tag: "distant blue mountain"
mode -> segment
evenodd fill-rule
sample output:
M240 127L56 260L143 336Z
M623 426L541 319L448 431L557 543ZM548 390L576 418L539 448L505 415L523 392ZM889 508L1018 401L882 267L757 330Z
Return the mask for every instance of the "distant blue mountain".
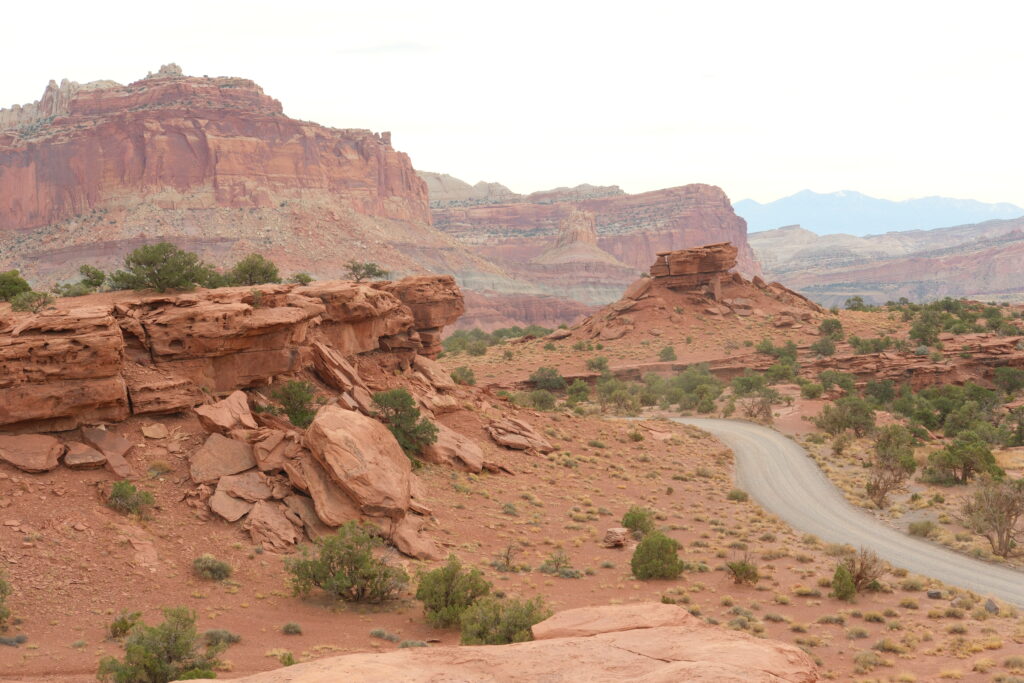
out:
M1006 203L990 204L977 201L942 197L930 197L901 201L893 201L875 198L853 191L843 191L825 194L804 190L793 195L764 204L746 198L733 204L735 212L747 221L749 231L754 232L798 224L820 235L842 233L859 236L906 230L948 227L997 219L1008 219L1024 216L1024 208Z

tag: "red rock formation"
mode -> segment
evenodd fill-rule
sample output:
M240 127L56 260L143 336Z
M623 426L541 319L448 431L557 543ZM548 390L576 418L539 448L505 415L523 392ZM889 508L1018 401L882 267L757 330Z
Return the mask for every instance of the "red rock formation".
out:
M721 278L736 265L737 248L728 242L683 250L658 253L655 262L650 269L650 275L659 283L671 289L691 289L714 283L719 290ZM716 298L720 298L720 294L716 291Z
M509 294L485 291L472 291L464 290L466 312L450 330L478 328L488 332L501 328L517 326L524 327L534 324L550 328L573 323L597 310L596 306L587 305L570 299L560 297L525 294Z
M61 300L58 309L36 314L0 313L0 348L0 430L67 430L84 423L123 420L131 414L177 412L203 401L201 387L218 392L265 384L276 376L314 366L313 345L319 343L344 356L377 350L394 351L406 368L412 363L417 351L434 352L444 326L454 321L463 309L461 293L450 276L413 278L393 283L318 282L309 286L265 285L258 288L228 288L162 296L101 295L106 303L81 306L76 299ZM424 350L418 326L432 344ZM387 288L410 299L410 307Z

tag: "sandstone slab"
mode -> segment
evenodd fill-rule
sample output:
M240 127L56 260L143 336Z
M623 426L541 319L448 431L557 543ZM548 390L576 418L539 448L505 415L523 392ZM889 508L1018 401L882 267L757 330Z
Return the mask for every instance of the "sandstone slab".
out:
M59 464L60 458L65 449L63 444L55 438L47 435L28 434L12 436L0 435L0 460L5 462L23 471L31 473L41 473L55 469Z
M438 423L437 441L423 449L421 456L424 461L436 464L443 464L474 473L480 472L483 467L484 455L480 446L471 439L453 430L442 424Z
M199 406L194 409L202 425L209 431L226 435L237 429L256 429L258 426L250 411L246 394L241 391L235 391L226 398L213 404Z
M260 501L255 504L245 520L245 527L249 532L253 543L260 545L269 550L286 551L301 540L301 533L293 524L284 513L285 508L279 503Z
M190 457L190 474L193 481L197 483L214 483L224 476L236 474L255 467L256 463L251 448L248 444L225 437L217 433L210 435L201 447Z
M294 494L285 497L283 501L288 508L292 512L299 518L308 537L314 541L333 533L335 530L323 523L317 514L315 504L311 498Z
M213 495L207 500L211 510L224 519L229 522L234 522L242 518L252 510L254 503L234 497L223 490L219 486Z
M548 453L555 450L554 446L540 435L527 423L517 418L510 417L493 420L486 428L487 432L496 443L514 450L535 450L541 453Z
M223 491L233 497L253 503L262 500L266 500L272 497L273 489L256 470L251 470L238 474L222 476L218 482L217 491Z
M97 428L81 428L82 437L85 442L104 454L107 468L120 478L129 478L133 473L132 469L125 457L133 446L131 442L111 431Z
M66 466L72 469L93 469L103 467L106 462L106 457L99 451L91 447L79 442L68 442L63 461Z

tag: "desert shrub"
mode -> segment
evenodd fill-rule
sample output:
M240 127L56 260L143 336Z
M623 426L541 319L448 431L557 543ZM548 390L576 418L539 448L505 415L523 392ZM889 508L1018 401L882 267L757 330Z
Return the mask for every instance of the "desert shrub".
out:
M836 318L828 318L823 320L819 326L819 332L822 336L838 342L843 339L843 327L841 321Z
M928 538L936 531L937 527L936 523L931 520L921 520L923 521L910 522L908 530L910 535Z
M335 599L351 602L379 603L395 597L408 583L409 578L405 571L374 555L374 550L383 545L383 541L372 533L372 527L367 527L353 521L342 526L333 534L316 540L318 555L312 558L304 548L302 557L286 559L286 568L292 575L292 588L296 595L307 596L314 587L319 588Z
M53 302L53 298L50 294L30 290L19 293L12 297L10 301L12 310L22 312L30 312L37 313L50 306Z
M851 601L856 597L857 590L849 569L845 563L839 563L836 567L833 578L831 583L833 596L840 600Z
M360 262L352 260L345 263L346 272L349 277L356 282L360 282L365 279L376 280L388 278L389 274L377 264L372 262Z
M425 574L421 577L415 598L423 602L426 621L435 627L442 628L458 626L463 613L478 599L489 594L492 586L476 568L464 572L460 562L455 555L450 555L446 565Z
M746 492L740 489L731 489L727 495L727 500L733 501L744 502L748 500L749 496Z
M0 272L0 301L9 301L19 294L31 291L31 287L27 281L21 277L18 270L12 270L8 271Z
M731 384L733 391L736 396L749 396L767 387L764 375L747 370L747 372L734 378Z
M967 528L976 533L983 535L989 540L993 554L1003 557L1008 557L1017 550L1019 543L1024 537L1020 522L1024 517L1024 479L998 481L990 477L985 477L980 486L963 504L961 512L961 520Z
M874 448L874 456L871 462L872 468L866 488L867 494L879 508L884 508L890 492L902 485L904 481L912 475L916 468L916 463L913 456L913 437L909 429L901 425L887 425L880 430Z
M208 554L204 554L193 561L193 573L202 579L214 581L222 581L230 577L232 573L232 566L228 563L217 559L212 555Z
M114 482L106 503L108 507L124 514L135 514L141 516L146 516L150 507L155 503L154 497L150 492L139 489L128 480Z
M152 289L162 292L172 289L190 289L197 284L202 284L210 279L212 268L204 264L196 254L182 250L170 243L164 242L158 244L142 246L127 255L124 260L125 269L110 274L110 281L113 289Z
M293 425L303 428L309 426L317 413L313 406L315 394L314 385L305 381L291 380L272 392L272 397L281 403L284 411Z
M525 601L484 597L477 600L463 612L461 619L461 645L498 645L532 640L532 626L551 616L551 611L547 609L540 597Z
M565 379L561 376L556 368L547 366L541 366L528 377L536 389L551 391L560 391L566 388L566 384Z
M609 371L608 359L603 356L598 356L586 360L586 369L592 372L598 372L605 373Z
M165 621L159 625L151 627L141 623L132 628L124 643L125 655L123 661L109 656L99 661L98 680L113 683L166 683L177 680L216 677L214 669L221 664L217 656L227 648L227 643L221 642L215 645L207 645L202 652L197 646L197 632L195 626L195 614L183 606L163 609Z
M817 399L823 394L823 388L820 383L808 382L801 386L801 394L803 398L810 399Z
M621 521L622 526L632 531L635 536L641 537L656 530L654 514L650 509L637 506L631 506Z
M660 350L659 355L659 360L664 362L673 361L677 360L676 352L673 346L665 346Z
M575 379L567 388L567 399L569 403L574 404L588 400L590 395L590 387L586 382L580 379Z
M868 402L861 398L854 396L844 396L833 403L825 406L819 416L814 419L816 426L831 435L837 435L848 429L858 436L864 436L875 428L875 417L874 410Z
M282 626L281 631L284 635L301 635L303 631L301 627L298 623L292 622L288 622Z
M57 296L66 297L70 297L83 296L95 292L105 283L107 276L105 272L98 268L85 264L79 267L79 272L81 279L79 282L55 285L52 290Z
M251 286L270 283L280 283L281 279L276 265L261 255L253 252L237 263L227 275L227 281L236 286Z
M1024 388L1024 369L1007 366L999 367L994 370L993 381L996 385L1007 394L1012 395Z
M7 622L11 615L10 608L6 605L7 598L11 595L12 591L11 585L7 580L4 572L0 569L0 632L7 630Z
M835 342L829 337L823 337L810 345L810 350L820 356L832 356L835 352Z
M425 418L420 418L420 411L410 393L405 388L397 388L387 391L375 393L372 398L379 409L378 416L391 432L408 457L413 459L427 446L437 441L438 427Z
M110 623L107 628L108 637L115 640L119 640L129 634L134 627L138 624L141 617L141 612L123 612Z
M858 552L843 559L841 563L848 571L852 579L856 591L860 592L876 584L885 572L885 565L874 552L861 547Z
M644 580L653 579L673 579L678 577L684 568L684 564L677 555L680 543L657 531L646 534L637 546L631 559L631 568L634 576L638 579Z
M573 568L569 557L564 551L556 551L550 555L541 565L538 569L541 573L557 576L563 578L581 578L581 573L578 569Z
M299 272L292 275L288 280L289 283L297 284L302 285L306 285L310 284L313 280L312 276L305 272Z
M741 560L726 562L726 569L736 584L744 584L755 585L759 580L760 576L757 566L748 557Z
M212 629L204 632L203 636L203 640L206 645L211 646L230 645L235 644L241 641L241 636L225 629Z
M986 473L1000 478L1004 472L997 465L989 445L974 430L965 430L958 435L951 444L940 450L929 454L924 478L931 483L966 483L977 474Z
M836 370L828 369L823 371L819 375L819 380L823 387L826 391L830 390L832 386L837 386L845 392L849 393L853 391L855 387L855 377L851 374Z
M456 384L463 385L472 386L476 384L475 374L473 370L465 366L460 366L451 371L451 378Z

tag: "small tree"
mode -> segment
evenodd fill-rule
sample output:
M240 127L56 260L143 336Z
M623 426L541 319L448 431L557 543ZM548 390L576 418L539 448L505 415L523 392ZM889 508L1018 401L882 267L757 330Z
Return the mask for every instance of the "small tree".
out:
M10 301L12 310L22 312L28 312L37 313L52 305L53 301L53 297L48 293L32 291L24 291L14 296Z
M862 398L855 396L844 396L832 404L825 406L820 414L814 421L817 426L827 433L834 436L848 429L852 431L859 437L869 433L875 428L875 415L872 406Z
M916 468L916 463L913 456L913 437L909 430L901 425L887 425L881 429L874 445L874 457L872 461L872 468L866 488L867 494L880 509L885 507L889 493L899 487L912 475Z
M456 384L472 386L476 384L475 374L473 370L465 366L461 366L454 369L450 374L451 378Z
M227 276L227 280L233 285L240 286L251 286L270 283L279 283L281 279L276 265L259 254L253 253L245 257L235 265Z
M1024 532L1022 525L1024 518L1024 479L1001 481L986 477L977 491L964 504L962 510L962 521L966 527L977 533L986 537L990 543L993 554L1004 557L1014 554Z
M828 318L823 320L819 326L819 332L822 337L828 338L834 341L839 341L843 339L844 335L843 327L841 321L837 318Z
M632 531L635 536L639 538L647 534L653 532L656 528L654 514L650 509L637 506L632 506L623 517L621 521L622 526Z
M293 425L304 428L309 426L316 414L313 404L315 395L315 389L309 382L292 380L272 392L271 396L282 404L284 411Z
M420 418L420 412L411 394L403 388L398 388L387 391L375 393L372 398L379 408L378 418L386 424L408 457L414 459L424 448L437 440L438 427L428 420Z
M603 356L597 356L586 361L586 367L589 371L594 372L607 373L609 370L608 359Z
M677 356L675 350L673 346L665 346L660 350L659 355L659 360L663 362L673 361L677 360Z
M79 269L79 273L82 279L81 282L86 286L94 290L98 289L103 286L107 278L106 274L103 270L87 264L82 264Z
M588 384L581 379L575 379L567 388L567 401L571 404L579 403L588 400L590 395L590 388Z
M751 560L749 556L745 556L742 560L731 561L726 563L726 568L728 572L732 577L735 584L739 585L743 584L756 585L760 578L759 571L757 565Z
M129 254L124 259L125 269L111 274L110 278L113 289L154 289L160 293L172 289L189 289L209 279L212 268L202 263L196 254L182 250L170 243L163 242L158 244L142 246Z
M852 601L856 597L857 591L853 578L848 567L843 562L837 564L831 584L834 597L841 600L848 601Z
M953 442L941 450L931 453L928 458L928 473L933 480L944 480L962 484L967 482L978 473L987 473L1001 477L1002 471L997 465L988 443L972 430L964 430L956 437Z
M551 616L551 611L545 607L543 600L539 597L525 601L481 597L462 613L461 621L461 645L497 645L529 641L533 639L531 627Z
M18 270L9 270L11 271L0 272L0 301L9 301L19 294L31 291L31 287L27 281L21 277Z
M874 552L862 547L858 552L845 558L842 563L848 571L852 579L856 592L860 592L873 585L885 572L885 565Z
M639 580L658 579L674 579L678 577L684 568L684 564L678 557L679 543L658 531L655 531L646 535L637 546L631 559L631 568L634 576Z
M306 285L310 284L313 280L312 276L305 272L299 272L294 274L290 277L288 281L293 284Z
M345 264L347 274L353 280L358 283L365 279L385 279L389 276L388 272L382 269L378 264L370 262L360 262L353 260Z
M835 345L833 340L829 337L823 337L811 344L810 349L819 356L832 356L835 352Z
M415 597L423 602L426 621L435 627L444 628L459 626L463 613L478 599L490 593L491 585L476 568L464 572L460 562L455 555L450 555L446 565L425 574L421 578Z
M1024 369L1007 366L999 367L994 370L993 382L1008 395L1012 395L1024 388Z
M301 557L286 560L286 568L292 575L293 592L297 595L307 596L314 587L319 588L335 599L352 602L381 603L396 596L408 584L409 576L399 567L391 566L386 560L375 556L374 551L383 545L383 541L373 533L372 527L351 521L338 528L335 534L317 539L315 543L319 552L318 557L313 558L304 550Z
M566 384L565 380L555 367L543 366L533 372L529 378L535 388L550 391L560 391L566 388Z
M177 680L216 677L214 669L221 664L218 656L229 645L224 642L206 646L201 653L198 648L194 613L184 607L163 609L165 621L154 628L141 623L132 628L125 642L125 656L122 661L108 656L99 661L98 680L113 683L135 683L143 680L149 683L166 683Z

